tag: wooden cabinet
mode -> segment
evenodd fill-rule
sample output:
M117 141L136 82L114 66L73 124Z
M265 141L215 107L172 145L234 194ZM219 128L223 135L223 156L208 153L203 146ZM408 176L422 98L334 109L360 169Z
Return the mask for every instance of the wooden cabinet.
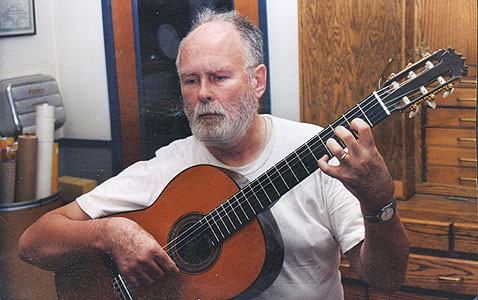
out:
M357 292L359 285L367 289L367 300L390 299L474 299L478 294L478 220L476 216L477 201L470 201L446 200L442 196L416 195L407 201L399 201L398 210L408 234L412 248L407 268L406 279L400 291L392 295L385 295L377 292L363 284L346 259L341 262L341 269L346 295L350 294L349 288ZM344 299L356 299L352 297Z
M477 198L476 183L476 165L477 161L476 144L476 79L466 78L463 83L458 84L453 94L447 98L437 99L437 109L426 108L423 115L423 130L424 141L422 150L424 154L422 174L422 183L417 184L417 192L440 194L451 196L471 197ZM472 73L476 74L476 69L472 68Z

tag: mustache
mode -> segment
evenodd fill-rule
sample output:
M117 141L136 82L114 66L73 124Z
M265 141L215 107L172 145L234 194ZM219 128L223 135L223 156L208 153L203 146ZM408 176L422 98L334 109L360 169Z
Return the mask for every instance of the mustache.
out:
M195 106L194 113L195 117L199 117L203 115L208 115L212 114L217 115L224 115L227 113L223 106L217 101L214 101L205 103L200 102Z

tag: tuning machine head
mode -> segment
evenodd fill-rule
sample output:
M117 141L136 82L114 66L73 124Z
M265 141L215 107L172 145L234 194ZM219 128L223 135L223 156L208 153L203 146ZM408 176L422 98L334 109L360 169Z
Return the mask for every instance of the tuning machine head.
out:
M415 104L414 104L410 106L410 111L408 116L410 119L417 115L419 111L419 106Z
M442 97L445 98L449 96L454 92L454 88L452 83L451 83L446 86L446 90L443 94Z

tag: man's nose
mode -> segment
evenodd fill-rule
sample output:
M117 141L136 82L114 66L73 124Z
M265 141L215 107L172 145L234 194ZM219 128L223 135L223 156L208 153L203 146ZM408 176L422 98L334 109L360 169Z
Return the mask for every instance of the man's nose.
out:
M208 80L201 80L201 83L199 91L199 100L203 102L207 102L213 100L213 92L212 94L210 83L209 84Z

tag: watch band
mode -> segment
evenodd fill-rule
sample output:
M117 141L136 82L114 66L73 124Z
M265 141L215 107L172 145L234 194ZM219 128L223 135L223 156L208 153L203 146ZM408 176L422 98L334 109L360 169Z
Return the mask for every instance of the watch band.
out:
M396 211L396 208L397 204L395 194L392 198L392 201L381 208L380 209L376 215L363 215L364 220L373 223L381 223L391 220L394 215Z

